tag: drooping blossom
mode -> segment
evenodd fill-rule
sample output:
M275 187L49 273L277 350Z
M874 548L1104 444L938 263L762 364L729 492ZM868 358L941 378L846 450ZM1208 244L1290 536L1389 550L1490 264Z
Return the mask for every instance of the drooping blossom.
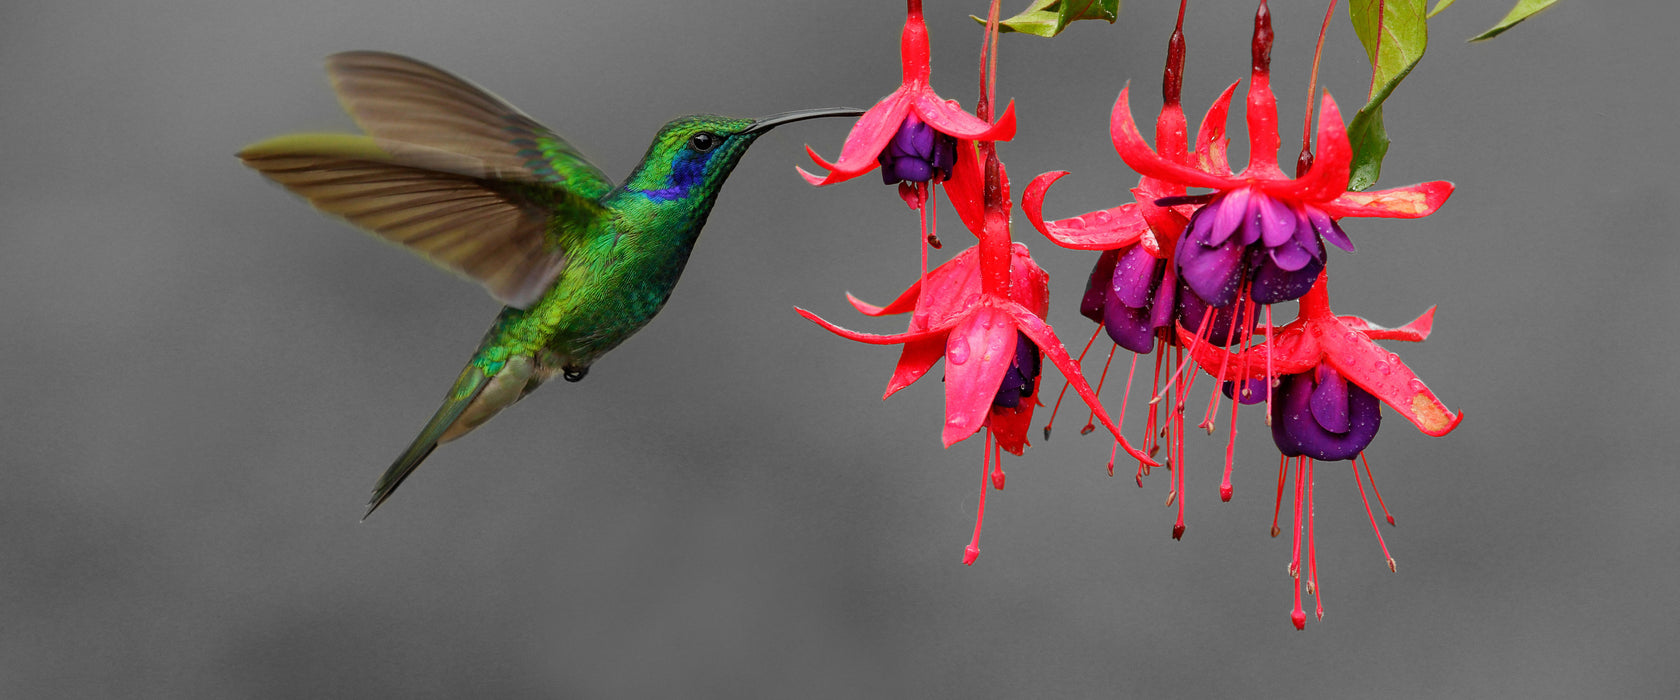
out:
M1233 174L1226 163L1223 143L1213 143L1202 167L1187 165L1164 144L1160 154L1146 144L1130 116L1127 88L1122 90L1115 112L1121 114L1113 134L1121 158L1140 174L1188 187L1212 188L1213 194L1163 197L1160 204L1204 203L1192 216L1176 255L1176 267L1189 288L1211 307L1226 307L1244 292L1256 303L1271 304L1298 298L1308 290L1324 264L1324 242L1352 251L1352 244L1336 220L1346 217L1419 218L1433 213L1452 194L1452 183L1438 181L1374 192L1348 192L1352 150L1336 102L1326 93L1321 103L1317 132L1318 152L1307 172L1291 180L1277 164L1279 139L1276 102L1269 86L1269 62L1272 40L1269 11L1263 2L1256 15L1247 109L1250 161L1242 172Z
M1290 571L1297 580L1292 621L1300 629L1307 620L1301 602L1303 560L1306 568L1305 591L1317 596L1314 518L1315 462L1359 459L1381 426L1379 400L1430 436L1444 436L1456 428L1464 415L1450 411L1398 356L1377 345L1374 340L1423 341L1430 334L1434 308L1402 328L1383 328L1356 316L1338 316L1329 307L1326 276L1321 274L1300 300L1298 318L1270 334L1265 341L1235 353L1201 342L1181 327L1178 337L1201 367L1222 382L1227 394L1243 403L1271 400L1272 436L1280 451L1278 503L1280 510L1290 460L1295 459L1295 540ZM1363 500L1365 495L1357 461L1351 465ZM1396 567L1378 532L1377 536L1390 569ZM1228 494L1230 465L1228 456L1225 490ZM1273 536L1279 532L1274 514Z
M1070 357L1043 317L1048 313L1048 276L1031 258L1024 243L1011 244L1010 290L1001 294L982 289L981 246L969 248L931 271L883 308L850 297L850 302L861 312L873 316L912 312L907 332L891 335L865 334L839 327L802 308L798 313L843 338L871 344L903 344L903 348L883 399L925 376L939 360L945 359L946 416L941 435L946 448L989 426L1005 449L1018 455L1026 444L1026 430L1037 402L1025 399L1036 393L1038 357L1047 358L1068 376L1077 391L1086 398L1105 425L1113 426ZM1017 352L1022 339L1034 348L1030 353Z
M884 308L847 296L855 308L869 316L912 313L905 333L886 335L860 333L837 326L802 308L799 314L844 338L872 344L900 344L904 345L883 399L918 380L943 358L946 405L941 439L947 448L983 429L987 430L983 487L974 536L965 551L964 562L971 565L978 556L978 538L984 515L984 482L1002 488L1001 456L1004 450L1019 455L1027 443L1043 357L1057 366L1128 453L1150 466L1156 463L1124 441L1065 348L1043 317L1048 311L1048 277L1021 243L1005 244L1006 257L991 261L989 253L999 249L983 242L927 273ZM1007 264L1006 287L994 287L986 282L988 266Z
M849 133L838 158L830 163L808 147L806 151L823 174L818 175L799 168L801 175L813 185L827 185L855 178L881 165L885 184L898 184L901 195L912 208L924 209L932 185L943 183L959 215L970 228L978 231L981 212L981 174L975 159L974 142L1013 139L1017 126L1012 101L996 123L989 123L962 109L956 101L942 99L929 84L931 70L927 30L920 0L907 0L907 16L901 36L902 84L860 117Z

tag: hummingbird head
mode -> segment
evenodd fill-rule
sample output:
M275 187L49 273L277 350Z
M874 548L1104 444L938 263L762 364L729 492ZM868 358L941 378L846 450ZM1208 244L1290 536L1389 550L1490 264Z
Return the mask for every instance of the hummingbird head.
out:
M748 148L757 138L776 126L805 119L862 115L862 110L843 108L805 110L783 113L756 120L709 115L691 115L677 118L664 125L653 141L639 166L626 182L625 189L639 192L654 201L701 198L706 200L715 195Z

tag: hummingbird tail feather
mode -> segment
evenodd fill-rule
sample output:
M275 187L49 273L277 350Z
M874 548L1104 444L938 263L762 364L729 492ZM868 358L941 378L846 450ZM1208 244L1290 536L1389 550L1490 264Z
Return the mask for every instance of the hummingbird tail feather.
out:
M467 409L479 396L489 382L489 377L474 361L465 368L453 386L447 398L424 428L405 451L390 465L377 482L363 519L369 516L393 494L396 489L444 439L445 435Z
M403 454L396 459L376 483L364 520L391 496L396 489L438 445L454 440L488 421L503 409L519 400L540 381L534 360L528 355L508 355L504 347L498 346L492 333L485 340L451 388L444 402Z

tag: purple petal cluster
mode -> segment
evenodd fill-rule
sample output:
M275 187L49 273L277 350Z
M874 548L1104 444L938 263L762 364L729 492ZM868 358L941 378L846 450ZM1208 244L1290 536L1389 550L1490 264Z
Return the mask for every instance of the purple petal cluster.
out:
M1223 193L1200 208L1192 216L1176 257L1180 275L1200 299L1213 307L1225 307L1235 303L1246 273L1250 286L1250 297L1258 304L1272 304L1296 299L1305 294L1324 267L1324 241L1351 252L1354 246L1331 216L1310 205L1285 203L1256 189L1244 188Z
M1014 357L993 400L993 405L1008 408L1017 408L1023 398L1031 397L1035 390L1035 384L1041 370L1040 350L1032 341L1018 331Z
M1167 279L1171 271L1165 261L1152 255L1140 245L1133 245L1104 252L1093 269L1081 307L1081 314L1102 324L1115 344L1139 354L1151 352L1158 329L1171 326L1174 308L1172 295L1176 283Z
M902 182L918 182L941 181L949 179L956 160L957 141L954 137L937 131L923 122L912 112L905 119L894 136L878 156L884 183L890 185Z
M1349 382L1327 364L1320 364L1312 371L1283 377L1277 389L1272 408L1272 431L1275 444L1284 456L1305 455L1315 460L1328 461L1352 459L1365 450L1374 438L1381 424L1380 404L1377 398L1357 385Z

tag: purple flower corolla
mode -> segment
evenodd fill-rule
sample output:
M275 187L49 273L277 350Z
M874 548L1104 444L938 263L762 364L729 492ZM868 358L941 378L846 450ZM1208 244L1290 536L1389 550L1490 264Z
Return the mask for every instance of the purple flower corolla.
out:
M1246 271L1250 286L1249 296L1257 303L1270 304L1297 299L1309 289L1324 265L1324 241L1351 253L1355 248L1338 224L1327 213L1309 204L1284 202L1254 188L1242 188L1218 195L1192 215L1184 245L1180 245L1177 263L1181 277L1202 300L1215 307L1226 307L1236 300Z
M993 401L993 406L1013 409L1019 407L1022 399L1032 397L1036 390L1041 368L1041 361L1038 348L1024 334L1018 334L1013 360L1005 373Z
M920 183L944 181L951 177L957 151L957 139L932 128L911 112L878 157L884 183L889 185L903 182Z
M1381 416L1379 401L1374 395L1348 381L1329 364L1321 363L1311 371L1282 377L1272 409L1272 434L1276 445L1284 456L1303 456L1322 461L1350 460L1357 456L1367 448L1380 428Z

